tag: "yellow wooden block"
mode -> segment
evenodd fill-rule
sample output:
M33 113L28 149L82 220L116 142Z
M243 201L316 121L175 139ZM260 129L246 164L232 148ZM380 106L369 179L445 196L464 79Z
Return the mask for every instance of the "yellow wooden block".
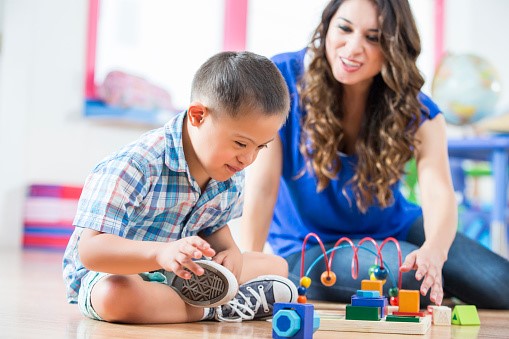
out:
M403 290L403 289L399 291L398 299L399 305L399 312L419 312L420 308L420 294L418 290Z
M383 282L380 280L373 280L375 281L369 280L362 280L361 283L361 290L365 290L378 291L380 292L380 296L383 296Z

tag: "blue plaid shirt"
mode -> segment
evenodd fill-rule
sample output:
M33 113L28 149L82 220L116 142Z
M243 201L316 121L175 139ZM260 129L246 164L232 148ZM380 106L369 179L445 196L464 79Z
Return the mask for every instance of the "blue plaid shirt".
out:
M79 259L78 244L81 232L86 228L134 240L167 242L195 235L201 232L205 235L211 234L227 224L232 219L241 216L243 197L242 192L244 172L237 173L227 181L219 182L212 179L203 193L196 181L191 177L182 147L182 128L185 111L170 121L163 127L146 133L138 140L128 145L115 154L105 159L96 166L86 180L73 224L76 228L71 237L63 258L63 275L67 290L67 298L70 303L76 303L82 277L88 272Z

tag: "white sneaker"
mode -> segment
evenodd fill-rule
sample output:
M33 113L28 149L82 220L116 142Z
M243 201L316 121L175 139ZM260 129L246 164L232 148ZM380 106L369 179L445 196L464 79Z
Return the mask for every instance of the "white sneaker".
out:
M283 277L274 275L260 276L241 285L237 294L233 299L224 305L210 310L206 318L227 322L240 322L246 320L259 320L272 317L274 303L279 302L291 303L297 301L297 288L291 281Z
M181 297L185 302L193 306L204 307L216 307L224 304L231 300L236 294L238 290L238 283L233 273L223 266L212 261L208 260L198 260L194 262L205 270L204 275L198 276L192 273L191 279L183 279L174 274L173 272L165 271L162 273L166 276L168 285L174 289Z

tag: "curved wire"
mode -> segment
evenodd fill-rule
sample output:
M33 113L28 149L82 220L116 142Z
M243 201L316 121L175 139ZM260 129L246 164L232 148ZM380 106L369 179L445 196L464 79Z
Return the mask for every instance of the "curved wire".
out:
M318 262L323 257L327 257L327 254L333 253L337 250L339 249L348 247L350 245L343 245L335 247L334 247L330 249L315 259L306 272L306 276L309 276L310 273L313 268ZM389 266L384 262L386 268L389 274L389 276L393 286L397 286L394 277L391 270ZM357 246L357 249L362 249L371 253L377 256L377 253L363 246ZM353 279L357 279L357 277L353 277L353 275L352 274ZM301 271L301 273L301 279L303 276Z
M305 251L307 242L310 237L313 236L317 241L318 242L323 254L322 255L324 258L326 269L329 275L330 269L330 265L328 264L326 251L324 246L321 240L316 233L310 233L308 234L307 234L302 244L301 257L300 277L302 278L303 277L305 258Z

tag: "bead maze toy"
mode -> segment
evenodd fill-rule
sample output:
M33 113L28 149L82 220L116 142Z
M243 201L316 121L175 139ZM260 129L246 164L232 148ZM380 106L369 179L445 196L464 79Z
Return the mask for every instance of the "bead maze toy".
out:
M358 250L368 251L375 255L375 264L369 267L370 280L361 280L361 288L352 296L350 304L346 306L346 316L324 312L320 312L320 330L331 331L373 332L384 333L411 334L425 334L431 326L431 317L419 311L419 291L401 290L402 274L399 269L402 264L402 255L398 241L394 238L390 237L384 240L379 246L375 240L369 237L362 238L356 246L352 240L346 237L340 238L331 249L326 251L321 239L314 233L310 233L304 238L301 254L300 285L298 289L298 303L307 304L306 293L312 282L309 276L312 269L323 258L326 269L322 274L320 279L322 284L329 287L334 285L336 281L336 275L331 269L335 253L341 248L350 247L354 250L351 267L352 278L357 280L359 271ZM397 284L389 267L383 260L382 251L385 245L390 242L394 243L398 252L398 277ZM306 244L310 238L316 239L322 251L321 255L309 266L308 270L304 273L305 263ZM389 290L389 303L383 293L383 286L388 278L392 281L392 286ZM373 244L375 251L363 246L364 242ZM398 311L391 311L397 305Z

